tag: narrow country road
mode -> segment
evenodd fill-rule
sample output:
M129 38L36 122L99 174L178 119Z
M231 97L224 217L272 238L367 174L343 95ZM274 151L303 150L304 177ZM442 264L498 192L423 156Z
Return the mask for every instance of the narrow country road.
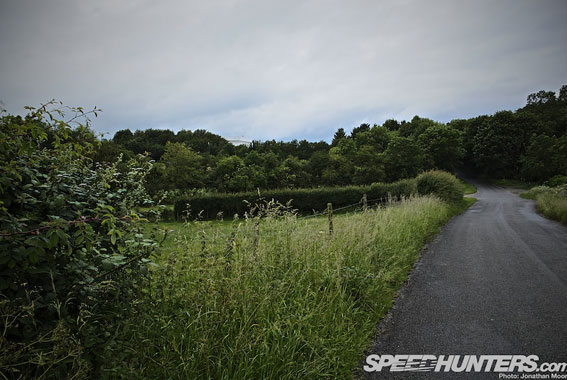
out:
M448 223L422 256L391 312L380 325L378 339L366 354L495 355L539 355L541 362L567 362L567 227L546 219L536 213L533 201L522 199L510 190L474 182L479 191L473 196L479 200L465 212ZM498 373L418 373L412 372L392 373L384 371L377 373L363 373L361 378L374 379L499 379Z

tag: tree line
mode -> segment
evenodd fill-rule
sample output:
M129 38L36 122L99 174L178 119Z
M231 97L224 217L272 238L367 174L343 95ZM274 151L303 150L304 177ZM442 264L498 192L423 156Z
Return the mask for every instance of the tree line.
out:
M253 141L250 146L234 146L222 137L204 130L182 130L176 133L169 130L147 129L133 132L127 129L116 132L113 138L103 140L95 156L96 161L112 162L121 154L127 157L145 153L155 162L147 180L148 191L154 194L167 190L205 189L209 191L233 192L260 189L297 188L327 186L366 185L376 182L389 182L412 177L425 170L438 169L453 171L457 168L463 168L491 178L512 178L543 182L554 175L567 175L567 85L563 85L557 94L552 91L541 91L529 95L525 106L515 111L501 111L468 119L458 119L443 123L417 116L408 121L388 120L381 125L362 124L348 133L342 127L337 130L330 144L324 141L310 142L306 140L278 141Z

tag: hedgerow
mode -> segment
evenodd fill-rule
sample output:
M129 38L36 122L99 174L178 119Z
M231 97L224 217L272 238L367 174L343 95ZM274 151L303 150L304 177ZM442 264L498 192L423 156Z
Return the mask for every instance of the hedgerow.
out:
M2 115L0 121L0 378L100 378L107 367L119 362L124 355L123 346L114 339L118 331L116 321L125 318L133 312L139 295L144 289L145 275L150 256L156 252L157 244L154 239L144 237L140 224L141 218L133 211L148 199L142 185L151 164L143 157L103 166L95 166L89 157L98 141L89 128L88 115L98 110L86 112L81 108L67 108L52 102L37 109L29 108L30 114L25 117ZM69 121L64 121L65 111L71 111L73 115Z
M421 174L416 178L417 192L421 195L426 195L433 194L445 201L454 202L461 200L463 196L464 190L463 186L455 176L447 172L436 170L431 170Z
M236 214L243 215L250 208L249 203L256 203L260 198L271 200L284 204L290 203L291 207L304 214L318 212L327 208L327 203L331 203L336 208L355 204L361 201L365 193L369 202L385 201L389 197L408 197L416 192L415 180L408 179L390 183L375 183L369 186L354 186L301 189L285 189L256 192L226 193L210 193L198 195L190 198L180 198L175 203L174 211L177 219L181 219L188 213L194 216L198 215L206 219L211 219L220 214L230 217Z

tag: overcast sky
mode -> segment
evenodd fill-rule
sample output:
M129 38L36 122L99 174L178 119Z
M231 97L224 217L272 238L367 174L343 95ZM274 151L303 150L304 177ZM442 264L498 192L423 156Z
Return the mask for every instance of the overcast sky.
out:
M522 107L528 94L543 89L556 91L567 82L567 0L470 0L314 1L226 0L152 1L0 0L0 100L10 113L22 113L24 105L36 105L54 98L72 106L99 107L104 111L93 123L94 130L111 134L120 129L168 128L174 130L203 128L226 137L242 136L252 139L330 139L339 126L349 130L363 122L380 124L387 119L411 119L415 114L443 122Z

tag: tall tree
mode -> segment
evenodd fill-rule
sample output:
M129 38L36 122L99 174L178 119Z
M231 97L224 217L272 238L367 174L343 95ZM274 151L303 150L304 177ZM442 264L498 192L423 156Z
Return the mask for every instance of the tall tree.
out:
M363 124L362 124L358 127L353 128L350 135L351 138L354 138L360 133L366 132L370 130L370 124L365 123Z
M422 167L423 157L423 152L419 145L412 139L406 137L394 136L391 140L385 152L385 160L388 179L392 181L402 178L407 178L416 176Z
M519 172L519 162L521 154L521 143L515 121L514 114L510 111L501 111L485 121L479 128L475 137L473 151L475 165L485 174L497 178L514 178Z
M335 133L331 144L332 147L338 146L337 145L341 140L346 138L347 137L345 132L343 128L339 128Z
M542 104L551 103L555 102L556 99L555 94L553 91L546 91L542 90L535 93L533 93L527 96L527 103L528 105L537 104Z
M399 130L400 126L400 124L397 120L393 119L388 119L383 123L383 127L390 131L395 131Z
M203 157L198 153L193 150L182 143L174 143L168 142L165 147L165 151L160 161L165 166L164 173L164 179L170 189L186 189L199 188L203 186L205 174L203 164Z
M452 171L460 164L464 155L464 151L461 132L449 126L439 124L427 128L418 138L418 143L425 154L425 158L433 167L445 170Z

